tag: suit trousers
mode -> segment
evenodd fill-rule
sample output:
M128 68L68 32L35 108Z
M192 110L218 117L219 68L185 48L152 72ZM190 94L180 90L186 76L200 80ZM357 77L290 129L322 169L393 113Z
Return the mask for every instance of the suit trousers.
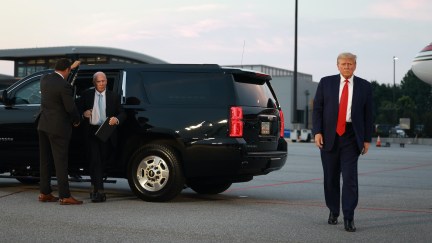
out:
M89 151L88 152L90 161L89 164L89 170L91 179L91 183L93 187L93 191L95 192L99 191L104 190L103 180L104 178L104 172L109 156L109 152L111 148L111 144L109 139L105 142L103 142L93 134L97 131L98 126L90 125L90 133L89 137L88 146Z
M58 184L59 198L66 198L70 197L70 192L68 178L68 160L69 138L67 138L55 135L39 130L38 132L39 136L40 156L40 192L44 194L49 194L52 192L51 183L51 178L54 164Z
M344 219L351 220L354 218L354 211L358 203L358 159L360 152L357 145L354 131L351 124L348 122L345 133L341 136L335 135L336 137L334 147L329 151L325 151L321 150L321 156L324 175L324 191L326 204L330 211L339 216L341 199L340 190L340 176L342 173L342 210L344 215Z

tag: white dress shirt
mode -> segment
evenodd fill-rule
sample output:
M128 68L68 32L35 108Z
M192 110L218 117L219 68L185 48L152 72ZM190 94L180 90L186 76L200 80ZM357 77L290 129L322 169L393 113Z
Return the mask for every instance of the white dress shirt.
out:
M348 100L346 118L346 122L352 122L351 115L352 100L353 94L353 84L354 86L353 79L354 75L348 79L349 83L348 84ZM345 81L346 79L341 75L339 91L339 103L341 97L343 88L345 84Z
M100 125L105 121L106 117L106 91L104 91L101 93L100 93L96 90L95 89L94 102L91 118L90 120L90 124L95 125ZM102 95L101 102L100 106L99 104L99 95ZM101 108L101 111L98 110L100 110L99 107Z

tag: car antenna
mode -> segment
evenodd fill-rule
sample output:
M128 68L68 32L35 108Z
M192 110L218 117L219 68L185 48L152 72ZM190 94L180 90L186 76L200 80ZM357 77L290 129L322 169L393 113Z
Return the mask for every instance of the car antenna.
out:
M245 47L245 39L244 41L243 48L241 60L241 66L243 69L243 59Z

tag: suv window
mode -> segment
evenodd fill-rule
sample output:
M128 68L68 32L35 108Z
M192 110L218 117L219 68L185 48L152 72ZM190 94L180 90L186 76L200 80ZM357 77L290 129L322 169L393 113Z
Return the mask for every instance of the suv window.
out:
M41 100L40 85L40 77L36 77L38 78L35 78L31 81L23 86L18 90L16 91L15 96L15 104L40 104Z
M244 82L248 80L241 79L241 82L237 80L234 83L238 98L238 105L245 106L251 106L264 107L275 108L276 100L271 91L267 83L268 82L260 83L255 82L257 81L249 80L252 82Z
M226 105L230 98L228 83L223 74L219 73L184 73L162 72L143 72L144 84L145 90L147 91L151 90L151 92L147 92L148 101L153 104L170 105L214 105L218 104L222 105Z

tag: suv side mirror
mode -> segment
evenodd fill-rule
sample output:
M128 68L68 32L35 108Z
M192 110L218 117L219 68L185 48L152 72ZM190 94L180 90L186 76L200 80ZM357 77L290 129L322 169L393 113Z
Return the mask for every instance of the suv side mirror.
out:
M0 101L4 103L5 106L9 106L11 105L11 101L8 96L7 90L4 90L1 92Z

